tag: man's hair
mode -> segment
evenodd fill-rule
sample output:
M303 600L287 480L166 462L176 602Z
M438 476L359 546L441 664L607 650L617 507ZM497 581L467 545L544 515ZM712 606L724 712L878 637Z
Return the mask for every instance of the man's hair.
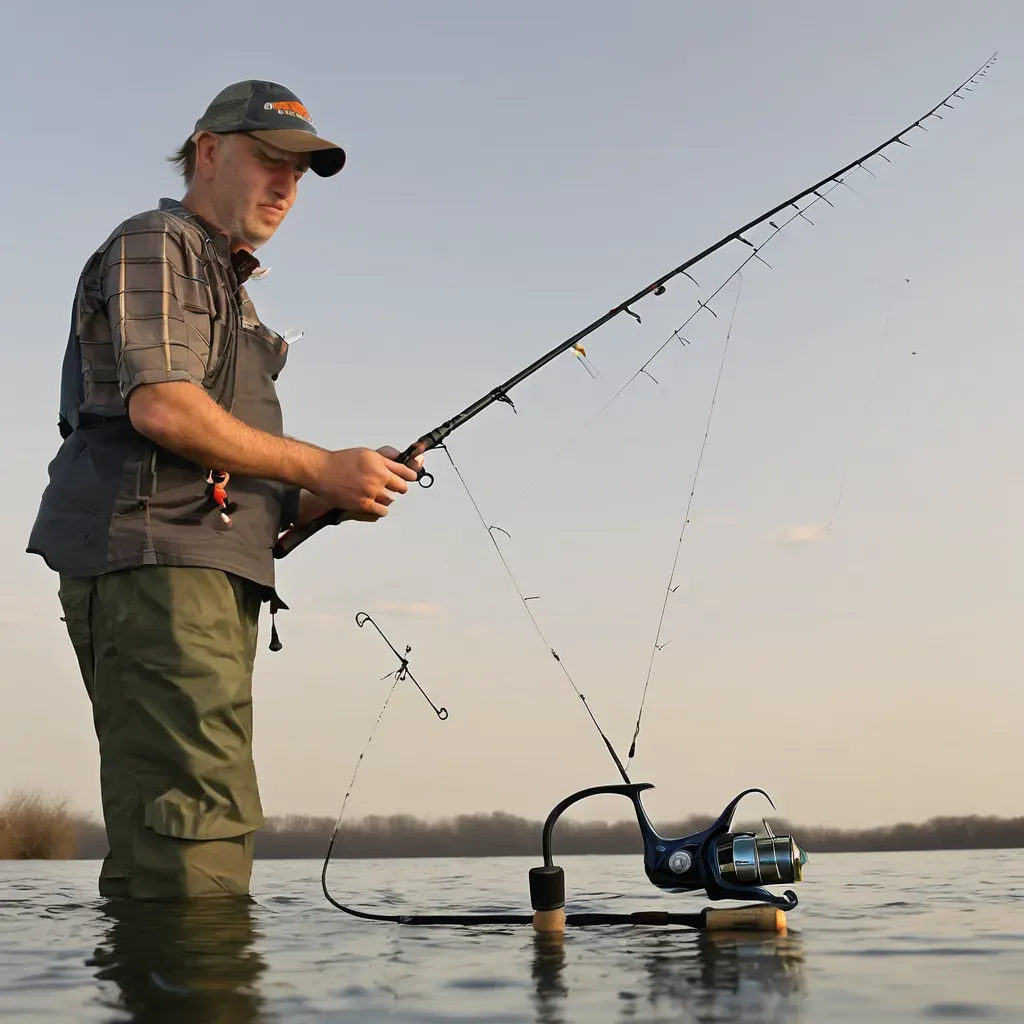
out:
M195 171L196 151L196 144L189 137L168 159L175 167L184 180L186 185L190 184Z

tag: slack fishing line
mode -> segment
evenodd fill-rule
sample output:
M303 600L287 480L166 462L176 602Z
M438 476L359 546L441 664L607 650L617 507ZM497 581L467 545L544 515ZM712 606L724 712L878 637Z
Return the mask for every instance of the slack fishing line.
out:
M865 163L876 155L892 164L885 151L896 145L911 146L903 137L914 129L928 130L923 122L939 114L987 74L997 58L995 53L982 66L932 108L889 139L704 249L615 307L413 443L398 459L405 464L435 447L444 449L539 635L586 708L623 780L623 784L592 787L565 798L550 812L542 831L543 866L529 870L532 915L475 914L447 915L389 915L356 910L333 899L327 887L326 872L340 827L341 815L331 837L322 872L323 893L331 904L356 917L410 924L532 924L540 932L562 933L566 923L583 925L621 923L680 924L696 928L734 927L776 930L786 924L782 911L797 906L797 895L789 889L780 897L761 886L801 881L806 855L791 836L776 836L764 821L766 836L732 831L733 817L740 799L751 793L769 794L752 787L736 796L712 825L700 832L677 838L660 837L646 814L639 795L654 785L632 781L581 691L545 635L493 534L444 441L451 433L497 401L515 408L508 392L567 350L585 359L581 340L623 312L642 322L631 307L650 294L664 295L667 281L682 274L697 283L688 270L735 240L751 249L746 258L706 300L697 299L697 307L595 415L595 420L642 374L657 382L648 369L655 357L676 339L688 344L680 333L692 318L705 310L718 317L708 304L753 258L767 264L758 252L796 218L808 219L805 211L819 201L834 206L826 195L845 183L845 175L860 168L875 177ZM552 862L552 830L560 814L580 800L597 794L619 794L631 799L643 841L645 874L656 887L672 893L702 891L712 900L752 898L765 905L732 911L706 909L693 916L658 911L635 914L565 914L564 873ZM657 652L669 596L672 592L679 554L714 409L736 311L734 305L693 484L677 546L651 660ZM282 558L322 528L342 522L345 514L337 508L304 525L282 533L274 548L274 558ZM400 660L394 683L370 735L375 732L398 682L410 677L441 720L448 712L434 704L408 671L409 646L403 656L374 622L373 626ZM767 222L773 231L759 245L744 236ZM629 754L633 756L650 679L650 666ZM421 467L417 476L422 487L432 486L434 477ZM796 212L779 224L771 219L791 206ZM365 751L364 746L343 805L342 814ZM356 620L360 626L373 619L361 611ZM798 203L813 195L805 208Z

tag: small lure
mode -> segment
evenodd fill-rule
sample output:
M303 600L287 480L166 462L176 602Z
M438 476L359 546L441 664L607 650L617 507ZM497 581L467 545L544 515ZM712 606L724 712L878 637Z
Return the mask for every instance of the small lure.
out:
M590 376L595 379L600 376L586 358L586 351L581 343L577 343L572 346L571 350L575 358L578 358Z
M231 477L227 472L210 470L206 479L208 484L212 487L211 493L214 501L221 509L220 516L225 525L231 526L227 496L227 485Z

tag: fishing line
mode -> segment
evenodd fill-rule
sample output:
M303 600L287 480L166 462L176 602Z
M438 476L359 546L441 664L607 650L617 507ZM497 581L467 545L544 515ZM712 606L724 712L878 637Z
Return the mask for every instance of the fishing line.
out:
M494 527L488 525L477 502L463 476L454 461L447 445L441 445L443 450L448 458L495 550L509 578L541 641L554 659L582 703L605 745L618 771L626 784L631 783L626 770L609 739L601 727L589 704L562 660L548 640L529 605L529 600L524 594L494 536Z
M724 344L706 423L692 482L666 588L653 644L634 731L627 758L627 769L636 752L636 746L650 681L656 656L662 648L660 642L669 600L677 588L674 584L683 538L690 519L690 513L699 474L702 465L731 338L734 323L742 290L743 277L740 272L738 287Z
M608 409L636 380L645 375L653 379L647 371L658 356L677 339L685 346L690 342L680 334L694 318L706 309L713 313L709 305L749 263L756 259L772 269L759 255L759 251L769 244L792 222L804 216L805 211L810 209L828 194L840 185L846 185L845 179L837 179L821 195L817 195L806 206L787 218L780 218L781 224L770 222L772 230L758 247L754 247L748 242L752 250L723 280L710 294L706 301L697 300L697 308L679 324L651 354L646 361L631 374L612 395L553 456L548 463L514 500L511 507L519 503L544 475L549 472L569 448L573 446ZM861 169L870 172L867 167Z
M379 727L384 714L400 681L399 674L395 673L393 682L382 705L375 722L363 747L356 761L352 776L347 790L344 796L339 814L334 827L331 838L332 846L340 828L351 793L366 753Z

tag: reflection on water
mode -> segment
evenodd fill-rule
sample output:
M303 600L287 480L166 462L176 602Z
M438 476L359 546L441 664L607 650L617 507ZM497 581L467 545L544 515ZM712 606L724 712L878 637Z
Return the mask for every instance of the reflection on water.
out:
M317 862L256 862L253 889L257 902L204 901L183 905L96 901L94 862L0 862L0 1020L111 1024L116 1021L165 1022L330 1021L334 1024L520 1024L652 1024L656 1022L787 1021L904 1024L954 1016L1020 1023L1024 1018L1020 965L1024 960L1024 850L820 856L786 935L699 933L686 929L646 927L572 927L553 945L526 928L416 928L353 920L323 903ZM530 858L468 861L435 860L345 863L346 888L395 907L428 909L444 912L499 908L523 909ZM647 908L649 883L631 858L580 858L568 864L581 892L572 908L588 912Z
M595 946L593 930L571 932L568 949L564 936L533 935L532 978L538 1024L565 1024L573 1019L569 998L586 985L595 948L608 969L618 970L632 983L618 994L618 1013L623 1020L646 1019L651 1012L694 1021L793 1020L802 986L802 949L793 935L695 933L623 927ZM183 904L106 901L100 908L104 931L102 943L85 962L99 983L101 1004L127 1013L130 1021L160 1024L187 1020L191 1024L243 1024L272 1017L259 986L267 967L255 944L262 936L254 921L258 908L249 900L217 899ZM566 967L584 969L572 972L577 980L569 983Z
M668 1019L700 1022L721 1021L792 1021L800 1019L804 988L802 947L799 938L792 934L712 933L649 932L643 928L620 931L622 957L633 960L633 970L623 972L626 977L643 979L645 984L618 992L619 1012L623 1020L648 1019L649 1013L671 1013ZM563 1024L571 1019L565 1004L571 988L564 976L569 955L562 937L535 935L532 968L535 1002L540 1024Z
M534 935L534 953L531 972L533 980L538 1024L562 1024L566 1019L563 1013L564 1003L569 988L563 977L566 957L564 937L560 935L539 933Z
M686 1009L694 1021L748 1020L777 1021L798 1019L803 985L803 954L799 939L792 935L774 935L703 933L698 936L693 956L683 959L653 949L645 962L649 986L649 998L653 1006Z
M252 900L220 898L180 903L138 903L128 900L107 900L100 909L105 928L104 942L85 963L96 970L103 1004L127 1011L135 1022L174 1022L239 1024L259 1019L262 1002L257 985L267 966L253 945L260 935L255 926Z
M577 986L584 989L595 949L609 970L620 971L631 983L618 993L618 1013L623 1020L648 1019L651 1013L696 1021L794 1020L802 987L802 952L799 940L791 935L697 933L626 927L595 945L593 930L571 932L568 947L564 936L533 935L532 977L536 1020L542 1024L564 1024L574 1018L568 1001ZM262 936L256 925L254 904L247 900L217 899L183 904L107 901L100 907L104 929L103 942L86 961L100 984L100 1001L108 1008L126 1012L130 1021L160 1024L187 1020L191 1024L240 1024L268 1018L260 984L267 967L255 944ZM574 970L575 982L567 980L567 967Z

